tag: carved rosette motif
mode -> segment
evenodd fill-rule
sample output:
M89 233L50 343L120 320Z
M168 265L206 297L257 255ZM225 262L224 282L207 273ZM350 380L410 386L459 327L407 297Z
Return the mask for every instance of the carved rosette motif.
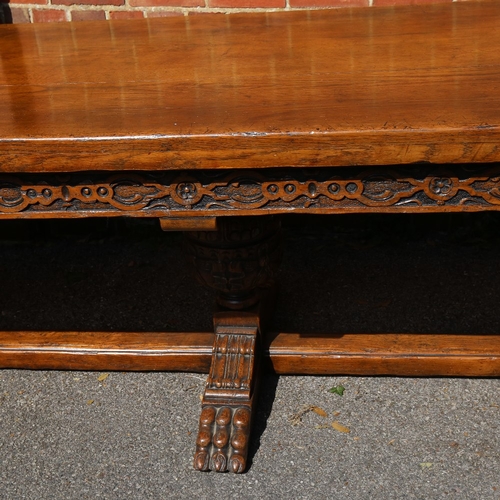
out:
M273 217L247 217L245 218L222 218L217 232L189 232L185 234L185 244L186 254L191 263L199 282L218 292L217 302L224 307L232 309L246 309L258 301L256 289L272 285L282 257L281 234L279 220Z
M80 216L96 215L171 216L175 214L220 215L238 214L279 213L316 209L323 212L356 211L440 210L447 209L500 209L500 164L480 165L467 166L457 165L439 167L417 166L354 168L278 169L263 169L256 171L209 171L126 173L107 176L100 174L74 174L56 175L28 174L17 177L0 174L0 217L24 217L48 215L55 216Z

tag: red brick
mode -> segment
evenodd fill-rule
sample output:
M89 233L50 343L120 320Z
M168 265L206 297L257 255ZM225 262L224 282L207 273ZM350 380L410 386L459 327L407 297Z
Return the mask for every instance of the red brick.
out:
M181 7L201 7L205 6L205 0L130 0L129 5L136 7L153 6L151 7L158 6Z
M374 0L373 3L374 6L386 6L407 5L425 4L440 3L450 3L454 0Z
M187 12L188 17L189 16L201 16L206 15L208 14L212 16L219 15L224 16L222 15L227 15L228 12L215 11L205 10L191 10Z
M68 5L66 6L75 5L107 5L120 6L125 4L125 0L52 0L52 5Z
M208 0L208 7L219 8L282 8L286 6L285 0Z
M12 9L14 5L15 4L31 4L42 5L46 5L48 4L48 0L16 0L10 3Z
M301 7L361 7L369 5L369 0L290 0L290 7L296 8Z
M135 10L137 11L110 11L109 14L109 18L112 19L126 19L143 18L145 14L141 11Z
M26 8L17 8L12 7L10 10L12 18L12 23L14 24L29 23L31 22L29 14L29 10Z
M106 18L105 12L102 10L84 10L80 11L76 10L71 12L71 21L82 21L101 20L105 20Z
M147 12L147 17L149 18L168 17L181 16L185 15L182 12L178 11L163 11L159 10L161 11L153 11Z
M66 12L62 10L49 9L41 10L36 10L34 9L32 13L33 21L34 23L41 22L57 22L66 21Z

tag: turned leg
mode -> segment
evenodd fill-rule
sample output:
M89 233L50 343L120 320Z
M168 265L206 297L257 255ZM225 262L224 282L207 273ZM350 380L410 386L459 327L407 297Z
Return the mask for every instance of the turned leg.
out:
M210 370L202 402L202 409L194 463L195 468L202 471L214 470L220 472L231 471L239 474L246 469L248 446L257 390L261 352L260 341L264 311L269 309L272 296L271 289L281 256L281 244L279 223L275 218L260 218L234 219L221 219L218 232L212 233L188 233L186 240L187 254L194 265L199 281L217 291L217 302L220 309L214 316L215 337Z

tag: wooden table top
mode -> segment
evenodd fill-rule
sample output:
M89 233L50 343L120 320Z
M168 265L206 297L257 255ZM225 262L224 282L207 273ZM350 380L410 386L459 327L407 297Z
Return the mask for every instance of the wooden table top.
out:
M423 161L438 163L491 162L500 160L500 1L490 1L387 8L369 8L224 15L216 14L160 19L0 26L0 172L51 172L93 170L148 170L298 166L402 164Z

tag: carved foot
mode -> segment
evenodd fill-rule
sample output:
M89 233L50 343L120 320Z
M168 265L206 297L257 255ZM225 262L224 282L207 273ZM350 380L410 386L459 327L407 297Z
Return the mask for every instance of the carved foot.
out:
M215 338L211 366L203 399L194 465L195 469L203 471L214 470L218 472L230 471L241 474L246 468L247 456L257 375L260 320L258 314L226 312L215 315Z
M202 409L194 463L195 469L202 471L214 470L218 472L230 471L234 473L242 473L246 468L246 464L251 425L251 408L246 406L238 407L204 405Z

